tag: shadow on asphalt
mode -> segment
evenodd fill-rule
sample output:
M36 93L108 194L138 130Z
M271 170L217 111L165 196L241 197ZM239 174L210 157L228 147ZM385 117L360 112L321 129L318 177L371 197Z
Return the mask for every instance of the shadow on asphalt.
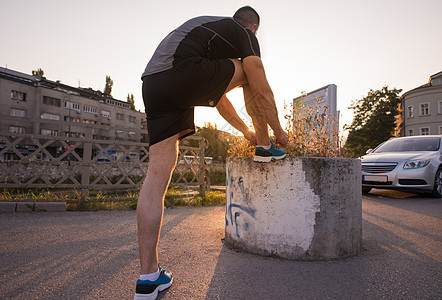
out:
M370 193L364 195L378 196L376 197L381 198L389 198L400 199L413 198L417 198L422 197L422 194L413 193L387 189L372 189Z
M376 192L363 197L363 251L356 257L339 260L315 262L289 261L275 258L263 257L233 250L226 245L222 247L205 300L218 299L384 299L431 299L440 297L439 286L442 269L440 249L442 240L437 229L441 215L441 199L426 198L413 194L391 194L397 197L388 196L390 191Z
M432 208L442 204L442 198L435 198L429 195L425 194L420 194L398 191L394 190L380 189L373 189L370 193L362 195L363 199L369 200L377 203L390 206L398 209L407 210L411 212L428 216L435 217L440 217L440 211Z
M7 244L2 247L1 259L8 263L1 265L1 275L0 285L4 287L8 286L7 291L2 288L1 299L36 299L40 298L51 299L65 299L74 295L79 299L86 299L94 289L100 286L117 270L123 270L132 261L136 260L137 250L134 227L131 223L125 224L119 228L120 232L116 234L112 226L112 220L108 220L104 214L74 213L48 213L47 215L53 223L48 224L44 213L39 214L13 215L9 217L23 219L8 230L15 233L16 237L10 235L9 242L19 241L21 245L8 249ZM77 231L70 230L70 224L76 224L76 216L81 216L84 223L75 227ZM95 224L92 229L88 223ZM90 214L90 218L84 217Z

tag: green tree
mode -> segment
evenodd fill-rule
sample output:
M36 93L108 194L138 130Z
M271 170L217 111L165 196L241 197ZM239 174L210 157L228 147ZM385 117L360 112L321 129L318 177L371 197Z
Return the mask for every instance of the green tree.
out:
M32 76L43 78L44 76L44 71L40 68L36 69L38 70L32 70Z
M351 125L345 128L350 130L345 147L348 153L347 157L359 157L365 154L366 150L373 148L392 137L396 127L396 116L400 114L399 103L400 105L400 94L403 89L389 89L387 85L380 90L370 90L367 96L353 102L349 108L354 111L354 117Z
M103 91L104 94L109 96L112 97L111 92L112 92L113 82L113 81L109 75L106 75L106 82L105 87Z
M127 101L130 105L130 108L133 110L135 110L135 104L134 95L131 93L132 94L128 94L127 97Z
M213 157L214 160L225 162L227 155L228 143L225 139L221 137L220 132L215 125L210 124L212 123L205 123L205 127L198 127L197 130L196 135L201 136L208 140L209 146L206 151L205 156Z

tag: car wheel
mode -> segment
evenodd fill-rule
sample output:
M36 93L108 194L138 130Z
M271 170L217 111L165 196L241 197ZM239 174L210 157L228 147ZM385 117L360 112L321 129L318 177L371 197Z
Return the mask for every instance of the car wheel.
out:
M370 187L362 187L362 193L365 193L363 194L368 193L373 189Z
M433 197L440 198L442 197L442 168L439 168L436 173L435 178L434 186L433 191L432 193Z

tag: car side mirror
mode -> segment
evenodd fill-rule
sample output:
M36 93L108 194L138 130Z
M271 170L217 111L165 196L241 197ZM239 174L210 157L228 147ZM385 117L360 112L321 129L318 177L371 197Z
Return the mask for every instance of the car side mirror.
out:
M366 152L366 154L369 154L373 152L373 149L368 149Z

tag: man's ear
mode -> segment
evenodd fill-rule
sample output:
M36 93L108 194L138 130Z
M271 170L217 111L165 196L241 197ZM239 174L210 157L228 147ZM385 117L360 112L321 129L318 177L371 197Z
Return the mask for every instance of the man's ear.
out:
M249 28L252 32L256 35L258 29L258 25L256 24L252 24L254 25L250 25Z

